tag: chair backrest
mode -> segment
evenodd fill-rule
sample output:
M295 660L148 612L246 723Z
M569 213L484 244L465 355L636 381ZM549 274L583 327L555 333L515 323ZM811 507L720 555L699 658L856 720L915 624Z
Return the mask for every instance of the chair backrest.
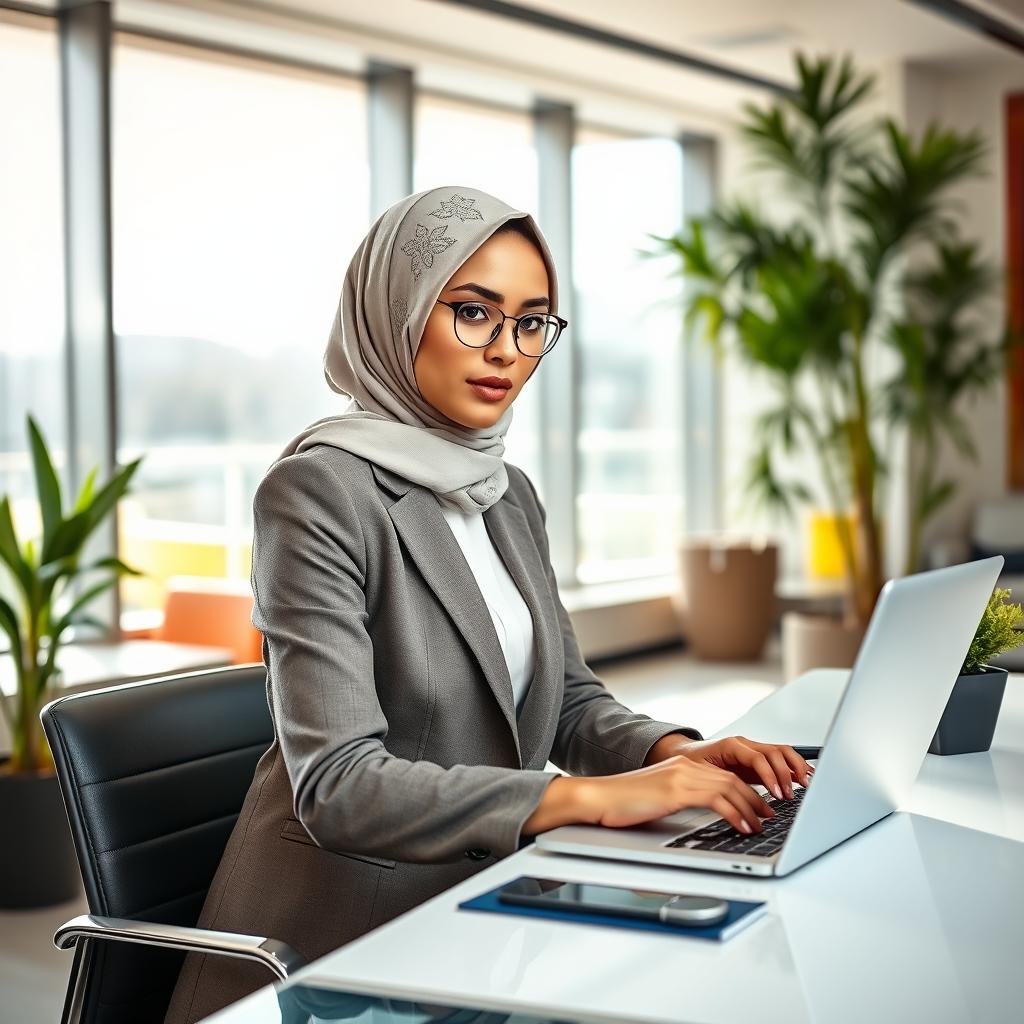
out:
M40 717L53 754L91 914L194 926L254 774L257 761L273 742L273 728L267 700L265 666L261 663L173 675L65 696L46 704ZM91 960L83 1021L162 1023L184 952L118 942L97 942Z
M248 582L189 577L171 577L165 599L163 621L153 637L163 641L217 646L232 649L235 664L251 663L262 660L262 636L252 623L253 597Z

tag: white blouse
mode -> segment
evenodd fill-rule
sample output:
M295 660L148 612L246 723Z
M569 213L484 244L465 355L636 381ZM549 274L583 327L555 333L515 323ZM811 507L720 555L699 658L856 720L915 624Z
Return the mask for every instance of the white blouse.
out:
M488 533L482 515L478 513L465 513L441 504L441 509L472 571L489 610L504 654L512 684L517 712L521 707L534 671L534 631L530 611Z

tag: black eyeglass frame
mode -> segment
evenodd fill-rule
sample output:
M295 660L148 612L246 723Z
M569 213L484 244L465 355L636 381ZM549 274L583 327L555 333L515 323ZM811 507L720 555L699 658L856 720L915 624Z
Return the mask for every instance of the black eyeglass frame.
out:
M557 342L568 325L569 321L553 313L532 311L517 317L510 316L498 307L480 300L458 300L454 304L437 298L436 302L447 306L453 310L453 327L458 341L465 346L477 349L486 347L490 344L499 336L506 320L511 318L514 322L513 333L514 342L518 351L525 356L532 358L540 358L549 353ZM465 305L485 305L495 310L502 315L503 319L496 332L485 345L471 345L465 342L458 336L456 319L459 309ZM520 320L531 316L541 316L552 317L558 322L559 330L552 342L545 350L538 354L523 352L518 343Z

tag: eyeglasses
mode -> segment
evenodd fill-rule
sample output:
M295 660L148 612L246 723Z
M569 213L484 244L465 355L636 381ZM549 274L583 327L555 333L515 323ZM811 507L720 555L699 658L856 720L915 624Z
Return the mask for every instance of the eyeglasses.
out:
M450 303L439 299L435 301L452 309L456 336L461 343L474 348L485 347L497 338L507 318L513 320L513 336L517 349L523 354L537 359L551 350L561 333L569 325L567 320L551 313L530 313L517 317L506 316L500 309L478 300L467 300Z

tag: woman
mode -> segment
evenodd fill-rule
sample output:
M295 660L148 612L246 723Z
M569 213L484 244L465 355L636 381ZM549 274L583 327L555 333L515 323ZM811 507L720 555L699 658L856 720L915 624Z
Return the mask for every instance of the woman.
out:
M808 779L809 765L789 747L733 738L706 742L698 730L634 713L615 701L584 662L551 570L543 508L527 475L501 458L513 403L566 322L557 318L558 282L549 247L532 217L475 188L447 187L416 193L393 205L375 222L351 260L323 363L328 384L353 400L343 413L316 421L291 441L263 478L254 497L253 622L262 632L275 739L261 760L201 912L200 927L277 937L313 960L414 907L520 848L534 834L573 821L625 827L693 806L714 808L740 830L757 832L772 811L748 783L761 781L780 797ZM165 1022L194 1021L268 983L268 974L243 960L188 954ZM470 382L499 377L497 389ZM569 774L543 770L548 759Z

